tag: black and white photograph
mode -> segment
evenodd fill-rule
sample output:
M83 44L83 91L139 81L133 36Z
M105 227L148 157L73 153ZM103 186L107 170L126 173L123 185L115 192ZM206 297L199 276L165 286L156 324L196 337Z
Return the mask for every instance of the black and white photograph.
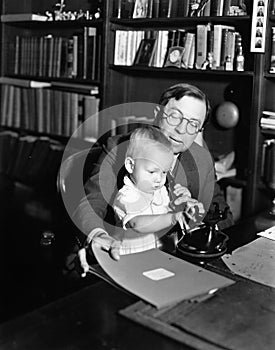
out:
M1 0L0 5L0 250L0 350L275 350L275 14L275 0L195 0Z

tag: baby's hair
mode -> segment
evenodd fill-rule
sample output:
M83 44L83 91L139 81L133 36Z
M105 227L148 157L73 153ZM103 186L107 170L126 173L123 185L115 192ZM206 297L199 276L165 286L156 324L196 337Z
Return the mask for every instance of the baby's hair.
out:
M131 134L130 141L126 154L126 157L130 157L134 159L142 155L144 151L148 151L148 147L151 145L160 145L164 147L168 152L173 152L172 144L169 140L160 130L155 127L151 126L146 126L138 128Z

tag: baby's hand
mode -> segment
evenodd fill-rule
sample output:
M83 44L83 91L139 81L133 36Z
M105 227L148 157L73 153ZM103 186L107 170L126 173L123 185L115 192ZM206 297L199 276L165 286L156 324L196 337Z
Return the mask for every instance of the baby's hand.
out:
M191 192L185 187L179 184L175 184L173 191L173 193L178 197L174 200L173 204L177 206L184 204L184 211L183 211L186 216L186 217L195 222L197 221L199 217L204 215L205 211L202 203L198 202L199 201L191 197ZM186 219L185 222L184 226L186 227Z
M198 202L196 199L190 198L187 200L186 205L184 212L189 219L194 221L195 222L197 221L198 217L202 217L204 215L205 211L202 203Z
M186 221L185 214L182 212L177 212L173 214L173 216L172 223L175 224L178 222L182 230L184 231L189 229L189 226Z

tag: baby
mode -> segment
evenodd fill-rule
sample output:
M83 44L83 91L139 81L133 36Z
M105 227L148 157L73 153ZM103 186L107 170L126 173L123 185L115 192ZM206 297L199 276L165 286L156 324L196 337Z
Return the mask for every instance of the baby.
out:
M186 216L191 219L195 213L194 206L187 206L186 212L174 212L171 207L168 192L165 186L167 174L172 168L174 161L174 154L169 140L156 127L143 127L135 130L131 136L125 159L125 167L128 173L124 180L124 185L119 191L114 202L114 210L125 231L121 243L120 254L128 254L161 247L161 241L159 238L164 235L179 221L182 228L186 227ZM187 202L191 197L191 192L186 188L177 183L174 189L174 193L178 196L182 196L182 202Z

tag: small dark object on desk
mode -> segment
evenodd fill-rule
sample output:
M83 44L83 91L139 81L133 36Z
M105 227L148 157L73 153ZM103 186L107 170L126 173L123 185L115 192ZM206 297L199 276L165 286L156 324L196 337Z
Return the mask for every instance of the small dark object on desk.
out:
M216 228L217 222L226 218L229 209L227 208L223 211L219 210L218 204L214 202L214 209L210 209L205 218L204 219L204 223L188 231L177 244L177 252L181 255L194 259L199 259L199 263L203 263L207 260L221 256L226 252L227 248L226 243L229 237L221 231Z

